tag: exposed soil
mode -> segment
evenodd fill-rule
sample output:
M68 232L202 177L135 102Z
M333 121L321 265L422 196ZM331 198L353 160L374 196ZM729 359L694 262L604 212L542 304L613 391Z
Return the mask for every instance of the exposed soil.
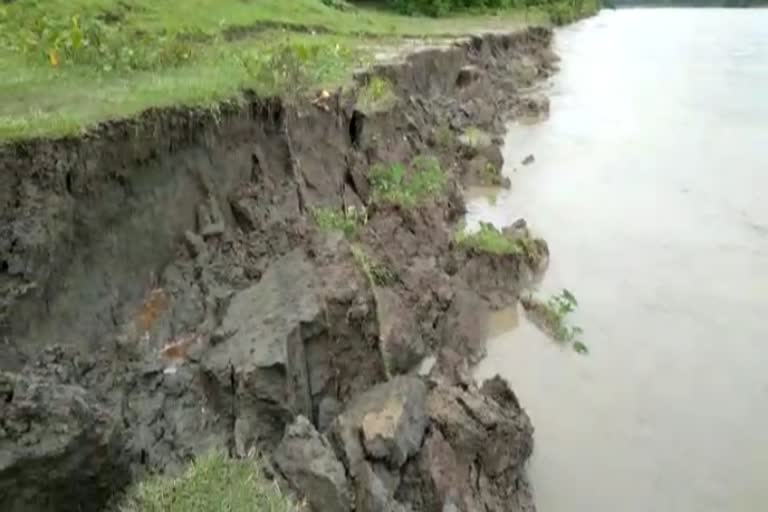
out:
M398 101L370 113L355 110L357 87L334 93L320 102L253 99L249 104L222 104L218 111L179 109L152 110L133 120L108 123L80 138L32 141L0 147L0 509L10 511L102 510L113 492L149 471L176 471L199 453L215 447L242 456L254 449L270 453L279 445L275 459L278 472L319 511L416 510L420 511L533 510L532 495L523 471L533 443L530 421L505 383L496 380L478 390L465 370L484 355L483 314L515 301L524 287L545 266L546 246L537 257L479 254L456 245L453 232L464 211L462 185L489 182L488 168L501 169L500 138L507 117L546 111L548 104L524 92L554 70L550 30L532 29L517 33L473 38L448 47L422 49L400 62L382 64L356 77L361 85L374 73L392 80ZM423 153L437 156L450 177L444 195L410 209L372 202L367 170L378 162L406 162ZM344 208L367 205L369 219L355 243L392 277L383 284L365 273L350 243L339 234L319 232L310 214L314 207ZM420 362L431 353L438 361L427 379L415 376ZM461 139L470 128L486 135L478 145ZM313 478L293 465L311 457Z

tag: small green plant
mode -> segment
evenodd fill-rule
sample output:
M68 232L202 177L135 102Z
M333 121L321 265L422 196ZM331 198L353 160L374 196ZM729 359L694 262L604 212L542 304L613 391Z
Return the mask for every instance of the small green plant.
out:
M485 132L475 127L470 127L466 129L461 137L463 144L476 149L488 146L491 144L491 137Z
M438 145L443 148L448 148L452 147L456 139L456 137L449 124L447 123L442 123L436 128L434 135L434 139L437 144Z
M160 476L153 477L133 487L116 510L120 512L211 512L216 511L243 512L298 512L302 509L282 493L275 483L269 482L264 476L260 464L253 459L233 459L221 453L213 452L199 458L180 476L175 478Z
M490 223L480 222L478 230L470 232L465 229L461 229L456 233L455 238L458 244L473 249L477 251L499 255L525 255L527 252L526 241L525 237L515 238L507 235Z
M317 208L312 211L312 215L315 222L319 228L325 231L341 231L346 238L352 238L356 236L360 228L364 226L368 220L367 212L365 208L357 208L352 206L344 210L340 210L329 208Z
M567 289L563 289L559 294L552 296L545 301L530 296L521 300L524 308L532 320L536 324L551 336L556 342L571 346L579 354L589 354L588 348L579 338L583 333L583 329L570 323L569 318L578 306L577 298Z
M437 159L433 157L422 156L414 159L409 169L398 163L388 165L384 164L377 165L372 168L369 175L373 190L374 200L393 204L408 208L415 207L427 200L436 196L444 189L446 182L446 177Z
M372 76L361 90L358 96L357 101L356 108L362 112L369 113L386 110L392 106L396 101L397 97L392 84L388 79L378 76Z
M354 259L360 266L372 285L383 286L391 286L397 283L398 279L397 275L389 268L380 262L374 260L365 250L362 246L355 244L351 248Z
M265 95L279 94L285 97L295 97L305 94L312 88L342 76L357 57L352 50L338 43L287 39L265 48L260 48L258 52L244 52L237 56L250 79L250 86L259 93Z

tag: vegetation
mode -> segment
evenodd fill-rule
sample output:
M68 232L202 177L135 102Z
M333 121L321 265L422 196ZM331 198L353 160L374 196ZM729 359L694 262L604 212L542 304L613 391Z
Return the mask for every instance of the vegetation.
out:
M480 221L479 230L470 232L463 228L456 233L455 238L458 244L475 250L481 252L499 255L523 255L523 248L519 240L514 239L506 235L492 224Z
M468 11L473 12L493 10L540 10L549 15L551 21L556 24L566 23L594 13L599 9L600 4L598 0L386 0L387 4L402 13L410 15L423 14L436 17L445 16L451 13Z
M365 113L370 113L390 108L396 101L397 97L395 93L393 84L388 79L373 75L362 89L357 99L357 109Z
M583 332L583 328L571 324L569 318L578 305L576 297L567 289L563 289L560 294L554 295L545 301L530 296L522 300L525 309L535 323L549 334L555 341L572 347L575 352L585 355L589 353L588 348L579 338Z
M312 213L315 221L319 228L325 231L339 231L343 233L346 238L350 239L356 236L360 228L364 226L368 220L367 212L365 208L357 208L353 206L343 210L339 210L328 208L320 208L314 209Z
M351 247L353 256L367 277L371 285L384 286L392 286L398 282L397 274L388 267L382 263L373 259L365 250L362 246L356 244Z
M498 255L513 255L524 256L531 261L536 261L538 258L538 251L535 240L528 236L522 236L508 235L490 223L480 222L478 230L470 232L465 229L461 229L456 233L455 238L458 244L476 251Z
M254 89L258 94L301 93L311 88L329 88L344 84L353 68L369 63L370 38L375 37L378 45L395 43L400 36L461 35L482 28L520 27L529 20L522 11L509 11L497 16L484 15L440 20L399 15L394 12L361 6L354 8L344 2L316 0L261 0L252 3L239 0L185 0L183 9L174 0L20 0L0 3L0 139L69 135L107 119L130 117L148 108L180 104L210 107L223 100L241 98L243 89ZM544 16L532 15L530 21L542 21Z
M221 453L211 453L197 459L182 475L176 478L159 476L140 483L130 490L124 500L117 508L117 512L216 512L220 511L237 512L298 512L304 509L281 493L276 485L265 478L259 465L252 459L232 459Z
M373 190L373 200L396 205L407 208L415 207L430 199L435 197L444 189L446 182L446 177L437 159L429 156L421 156L414 159L409 168L398 163L377 165L372 168L369 175Z

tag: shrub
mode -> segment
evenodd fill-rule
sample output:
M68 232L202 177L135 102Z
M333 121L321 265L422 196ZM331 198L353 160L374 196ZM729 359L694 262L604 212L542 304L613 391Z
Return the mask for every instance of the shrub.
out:
M162 476L153 477L134 486L128 493L123 501L117 508L118 512L217 512L225 510L229 512L298 512L302 509L281 493L279 488L264 477L260 465L252 459L232 459L221 453L212 452L199 458L180 476L175 478Z
M415 159L409 168L397 163L388 165L382 164L377 165L372 168L369 175L373 190L374 200L389 203L408 208L417 206L421 203L439 194L444 189L446 178L437 158L422 156Z

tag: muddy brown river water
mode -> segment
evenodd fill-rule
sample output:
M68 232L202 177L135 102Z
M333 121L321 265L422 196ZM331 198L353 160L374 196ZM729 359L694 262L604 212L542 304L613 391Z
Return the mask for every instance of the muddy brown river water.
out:
M553 109L549 120L532 126L511 125L504 153L513 188L494 197L477 196L469 202L469 223L484 219L503 226L522 216L549 242L553 257L541 290L547 294L567 286L581 301L575 319L592 354L585 357L556 347L514 310L495 315L486 359L477 370L480 377L500 373L510 380L536 425L536 451L530 468L540 512L760 512L768 509L768 10L614 10L559 32L557 44L563 68L548 87ZM530 167L518 164L530 152L537 158Z

